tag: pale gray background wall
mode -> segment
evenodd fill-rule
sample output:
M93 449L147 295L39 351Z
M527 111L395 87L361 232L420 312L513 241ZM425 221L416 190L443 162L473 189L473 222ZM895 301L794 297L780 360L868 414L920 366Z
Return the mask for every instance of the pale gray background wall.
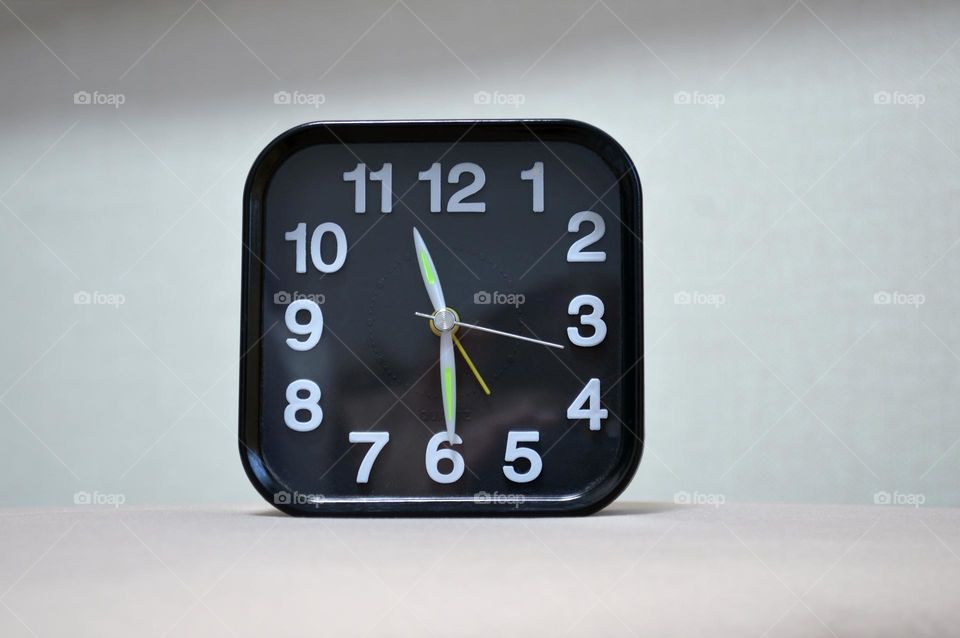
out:
M254 156L269 139L294 124L316 119L386 118L567 117L592 122L620 140L636 161L645 189L648 446L628 498L872 502L879 491L940 505L960 505L960 322L960 248L960 89L960 7L956 3L779 1L765 2L446 2L230 3L219 0L144 2L4 2L0 6L0 316L0 505L70 505L77 491L121 494L128 504L258 500L242 473L235 444L242 184ZM320 107L274 104L275 91L323 95ZM122 106L73 103L77 91L123 95ZM475 104L476 91L515 95L521 106ZM74 303L77 293L122 295L122 305ZM895 303L875 303L879 291Z

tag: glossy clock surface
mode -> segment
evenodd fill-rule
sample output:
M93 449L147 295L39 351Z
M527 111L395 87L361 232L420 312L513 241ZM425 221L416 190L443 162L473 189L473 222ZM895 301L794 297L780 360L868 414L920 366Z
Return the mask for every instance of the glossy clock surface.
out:
M279 509L295 514L502 515L591 513L607 504L627 485L640 460L643 436L641 221L640 183L630 159L614 140L596 128L569 120L530 121L336 122L307 124L284 133L264 150L251 169L244 198L244 254L240 400L240 450L248 475L260 493Z

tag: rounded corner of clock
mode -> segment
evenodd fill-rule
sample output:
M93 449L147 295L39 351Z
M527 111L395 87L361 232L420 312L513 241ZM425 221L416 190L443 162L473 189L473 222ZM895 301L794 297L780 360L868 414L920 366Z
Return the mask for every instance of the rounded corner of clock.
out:
M248 446L241 440L238 447L242 465L245 473L250 483L261 497L268 503L278 510L288 514L296 514L296 512L285 507L279 496L284 491L279 487L279 483L268 469L260 453Z

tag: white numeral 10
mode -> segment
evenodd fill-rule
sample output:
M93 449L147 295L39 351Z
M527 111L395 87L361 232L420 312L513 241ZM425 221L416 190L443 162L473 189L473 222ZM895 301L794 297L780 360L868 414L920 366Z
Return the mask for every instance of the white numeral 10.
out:
M588 419L590 430L597 431L601 430L601 420L608 418L608 411L600 406L600 382L598 378L591 378L567 409L567 418L571 420Z
M354 169L343 173L343 181L355 183L355 196L354 209L355 213L366 213L366 186L367 168L364 163L359 163ZM381 199L380 208L382 213L392 213L392 163L384 163L380 170L368 172L370 181L377 181L381 183Z
M347 242L343 228L334 222L325 222L316 227L311 237L310 246L310 254L312 263L317 270L326 273L338 271L343 265L347 256ZM285 240L295 242L296 252L296 273L307 273L306 254L307 225L301 221L293 231L285 232ZM334 236L336 244L336 254L332 261L325 261L321 253L322 238L326 233L330 233Z

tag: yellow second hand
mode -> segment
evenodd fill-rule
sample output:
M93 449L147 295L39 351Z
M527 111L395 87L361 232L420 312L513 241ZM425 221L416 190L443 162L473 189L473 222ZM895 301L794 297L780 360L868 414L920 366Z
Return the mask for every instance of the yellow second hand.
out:
M466 362L472 372L481 386L486 395L490 396L491 392L475 366L463 347L460 341L455 334L451 337L455 345Z

